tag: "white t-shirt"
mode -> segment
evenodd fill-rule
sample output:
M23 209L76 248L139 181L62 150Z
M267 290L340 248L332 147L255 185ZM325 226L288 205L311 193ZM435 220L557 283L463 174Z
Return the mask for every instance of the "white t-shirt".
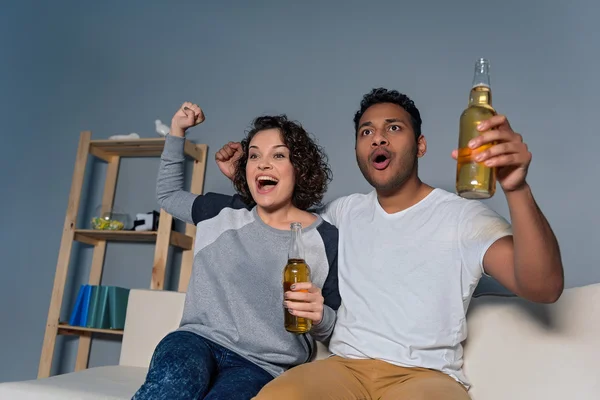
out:
M465 316L473 292L483 273L482 263L485 252L499 238L512 234L511 226L506 220L479 201L465 199L441 189L434 189L428 196L412 207L394 214L387 214L380 205L375 191L368 194L355 194L337 199L324 207L323 218L339 228L339 245L338 258L339 288L342 300L329 348L332 353L348 358L372 358L407 367L421 367L440 370L469 387L469 383L462 370L463 358L462 342L467 336Z

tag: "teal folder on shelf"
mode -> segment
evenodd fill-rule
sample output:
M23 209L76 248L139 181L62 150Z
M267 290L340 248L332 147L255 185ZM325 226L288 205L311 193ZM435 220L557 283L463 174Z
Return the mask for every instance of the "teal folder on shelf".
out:
M129 294L129 289L115 286L91 285L81 285L77 298L68 323L73 326L79 326L98 329L111 329L120 330L124 329L125 320Z

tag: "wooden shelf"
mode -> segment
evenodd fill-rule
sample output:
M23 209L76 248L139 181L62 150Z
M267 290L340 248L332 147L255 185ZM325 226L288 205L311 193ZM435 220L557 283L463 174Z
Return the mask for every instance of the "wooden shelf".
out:
M135 242L156 242L158 234L158 231L115 231L105 230L83 229L76 229L74 239L80 242L95 246L99 241ZM172 231L170 237L170 244L184 250L191 250L193 245L193 238L191 237L176 231Z
M59 323L58 328L58 333L65 335L75 335L79 336L86 333L98 333L116 335L123 335L123 330L105 329L90 328L78 326L72 326L68 324L64 323Z
M126 157L159 157L163 150L165 142L165 138L153 138L151 139L108 140L91 140L89 150L90 153L106 161L110 161L113 156ZM184 148L184 153L189 157L197 161L202 161L207 150L207 144L195 144L186 140Z
M124 334L122 330L88 328L68 325L68 321L60 321L63 305L63 301L70 267L73 244L77 241L94 246L88 280L88 285L101 285L107 244L109 241L124 242L145 242L154 244L154 254L149 282L150 290L164 290L168 256L171 247L182 248L178 288L178 292L186 292L192 270L194 257L193 244L196 233L196 225L192 223L185 223L185 233L173 231L173 216L161 208L159 217L160 221L157 231L106 231L90 229L78 229L79 211L82 199L88 161L93 156L107 163L100 213L107 212L113 208L120 164L123 157L161 157L165 143L165 137L121 140L92 140L92 131L82 131L80 135L60 244L47 318L37 378L48 378L51 374L57 335L75 335L78 342L77 356L75 362L75 372L87 369L91 343L95 334L104 334L119 338ZM200 195L203 191L208 148L207 144L197 144L186 139L182 144L187 161L191 160L193 165L189 192ZM149 171L155 178L156 171Z

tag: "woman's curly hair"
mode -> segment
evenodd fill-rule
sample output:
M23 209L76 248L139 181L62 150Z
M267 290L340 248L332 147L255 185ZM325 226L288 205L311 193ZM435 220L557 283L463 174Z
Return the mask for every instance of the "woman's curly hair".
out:
M331 171L327 161L327 157L321 147L316 144L309 134L299 123L288 120L286 114L274 116L260 116L255 119L250 130L242 141L242 155L237 161L233 178L234 187L246 204L252 206L256 204L250 192L246 177L246 167L248 159L248 147L253 137L260 131L271 129L279 129L283 140L290 153L290 161L295 171L295 186L292 198L292 204L302 210L320 206L328 185L331 180Z

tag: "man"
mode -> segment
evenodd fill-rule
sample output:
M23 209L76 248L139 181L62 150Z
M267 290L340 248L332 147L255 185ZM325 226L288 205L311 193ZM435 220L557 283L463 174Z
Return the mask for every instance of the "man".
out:
M418 177L418 160L426 154L427 143L421 132L421 118L418 109L408 97L396 91L378 88L365 95L355 116L356 158L361 172L375 190L367 194L355 194L340 198L326 206L323 217L339 228L339 288L342 300L329 348L334 356L291 369L264 387L256 399L469 399L468 390L470 384L462 369L462 342L468 336L465 316L473 292L483 273L489 274L514 293L535 302L552 303L560 297L564 284L562 263L557 241L547 221L536 204L526 178L531 156L520 135L514 132L505 116L499 115L482 122L478 129L483 133L469 145L474 149L488 143L497 143L482 153L476 161L495 168L508 203L512 225L478 201L463 199L452 193L425 184ZM234 155L236 146L226 147L216 156L220 166ZM300 294L294 294L294 299L302 299Z

